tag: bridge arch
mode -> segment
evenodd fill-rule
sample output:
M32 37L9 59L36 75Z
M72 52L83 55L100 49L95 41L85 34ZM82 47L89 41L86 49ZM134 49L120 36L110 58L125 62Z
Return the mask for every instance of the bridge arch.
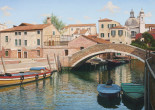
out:
M146 57L145 53L146 54L145 50L129 45L123 44L97 44L92 46L82 50L72 55L70 59L70 67L76 67L76 66L81 64L83 62L89 59L94 56L104 53L114 52L115 53L124 53L124 54L132 56L138 59L143 62L145 62L145 55Z

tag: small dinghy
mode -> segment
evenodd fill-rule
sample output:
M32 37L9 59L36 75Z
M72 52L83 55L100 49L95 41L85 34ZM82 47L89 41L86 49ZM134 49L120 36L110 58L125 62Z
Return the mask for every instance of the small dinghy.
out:
M97 91L98 91L100 96L104 97L109 96L118 96L118 94L119 94L121 90L120 86L116 85L117 84L112 84L112 80L110 80L105 84L99 84L97 87Z
M133 101L137 102L143 100L144 98L144 86L140 84L126 83L122 83L121 86L123 93L127 98L133 102Z

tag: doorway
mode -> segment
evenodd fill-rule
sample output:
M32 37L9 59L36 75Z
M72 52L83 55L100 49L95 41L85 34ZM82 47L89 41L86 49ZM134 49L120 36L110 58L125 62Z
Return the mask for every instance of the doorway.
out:
M18 50L18 58L21 58L21 50Z

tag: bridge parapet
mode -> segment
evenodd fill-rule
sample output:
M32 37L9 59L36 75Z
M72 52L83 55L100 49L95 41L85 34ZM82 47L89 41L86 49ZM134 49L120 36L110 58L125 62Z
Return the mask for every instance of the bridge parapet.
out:
M92 57L102 53L113 52L124 53L128 55L130 55L137 58L142 61L144 62L145 60L146 54L145 50L129 45L123 44L97 44L95 45L94 45L90 47L84 49L72 55L70 59L70 66L73 67L75 66L82 61L84 61Z

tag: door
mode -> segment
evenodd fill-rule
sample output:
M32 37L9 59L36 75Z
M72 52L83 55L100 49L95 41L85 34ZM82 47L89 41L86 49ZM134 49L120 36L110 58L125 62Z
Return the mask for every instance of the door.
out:
M18 58L21 58L21 50L18 50Z
M27 58L27 52L24 52L24 58Z

